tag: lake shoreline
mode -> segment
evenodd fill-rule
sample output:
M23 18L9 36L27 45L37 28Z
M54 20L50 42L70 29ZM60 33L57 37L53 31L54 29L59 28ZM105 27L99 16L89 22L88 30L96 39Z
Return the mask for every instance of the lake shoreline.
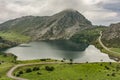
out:
M103 54L105 53L99 54L101 53L99 49L98 51L98 49L93 46L95 45L90 45L84 50L86 51L80 51L76 50L76 51L72 48L77 48L75 47L69 47L70 44L71 46L71 42L67 42L68 45L66 46L65 47L62 43L61 45L63 46L58 45L58 41L56 45L56 43L50 44L52 43L40 42L33 42L26 44L30 46L28 47L17 46L12 48L11 48L4 52L8 53L12 53L16 55L17 57L18 55L18 60L29 60L40 59L49 58L53 59L62 60L64 57L67 60L73 59L73 60L81 62L98 62L102 61L107 60L110 62L112 62L111 60L109 61L108 56L109 55ZM64 41L63 43L65 43ZM64 50L63 48L64 46ZM29 53L29 57L28 55ZM73 46L73 43L72 44ZM69 49L71 50L68 50Z

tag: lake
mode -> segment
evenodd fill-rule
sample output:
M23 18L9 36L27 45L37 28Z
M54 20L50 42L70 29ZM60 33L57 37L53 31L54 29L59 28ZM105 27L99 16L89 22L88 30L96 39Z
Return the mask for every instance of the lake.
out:
M31 42L27 44L22 44L15 47L10 48L5 51L7 53L12 53L19 57L16 59L21 60L26 60L39 59L48 58L62 60L64 58L69 59L67 60L72 59L73 59L74 62L88 62L86 61L91 62L115 62L114 60L110 59L108 55L103 53L93 45L88 45L90 46L86 47L84 51L81 51L81 46L83 46L83 45L71 42L72 41L41 41L37 42Z

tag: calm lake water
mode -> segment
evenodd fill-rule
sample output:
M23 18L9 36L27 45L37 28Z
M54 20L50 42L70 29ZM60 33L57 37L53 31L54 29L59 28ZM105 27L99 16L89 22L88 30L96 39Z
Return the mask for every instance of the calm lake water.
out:
M100 61L107 62L114 62L114 60L110 59L108 55L100 52L100 50L95 47L96 46L90 45L83 51L80 50L82 49L79 49L80 44L75 44L68 41L64 42L66 41L56 41L58 42L54 41L51 42L47 41L41 41L39 42L32 42L28 44L24 44L11 48L8 49L4 52L8 53L12 53L16 55L17 57L18 55L18 60L25 60L40 59L47 58L56 59L60 60L64 58L69 59L73 59L75 63L76 62L102 62Z

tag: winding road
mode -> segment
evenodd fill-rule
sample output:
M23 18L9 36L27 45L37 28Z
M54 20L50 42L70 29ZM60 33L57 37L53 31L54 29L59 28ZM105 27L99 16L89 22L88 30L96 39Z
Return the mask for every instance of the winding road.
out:
M120 54L120 53L113 51L108 48L103 44L101 40L102 36L102 31L100 31L100 35L98 39L99 42L102 47L109 52L116 54Z
M13 79L16 80L29 80L27 79L26 79L14 76L13 73L16 69L20 67L32 65L43 64L63 64L63 62L39 62L41 63L34 63L24 64L20 64L16 65L10 69L7 73L7 75L8 77ZM64 63L68 63L66 62L64 62Z

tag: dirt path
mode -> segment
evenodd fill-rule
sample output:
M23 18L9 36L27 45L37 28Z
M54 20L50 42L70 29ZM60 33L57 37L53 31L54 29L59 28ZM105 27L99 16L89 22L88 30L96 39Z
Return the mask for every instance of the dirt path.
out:
M116 54L120 54L120 53L113 51L108 48L103 44L101 40L102 36L102 32L101 30L100 35L98 39L99 42L102 47L109 52Z
M34 63L24 64L20 64L16 65L10 69L7 73L7 75L8 77L13 79L16 80L29 80L27 79L26 79L14 76L13 73L16 69L20 67L32 65L41 64L64 64L61 62L42 62L38 63Z

